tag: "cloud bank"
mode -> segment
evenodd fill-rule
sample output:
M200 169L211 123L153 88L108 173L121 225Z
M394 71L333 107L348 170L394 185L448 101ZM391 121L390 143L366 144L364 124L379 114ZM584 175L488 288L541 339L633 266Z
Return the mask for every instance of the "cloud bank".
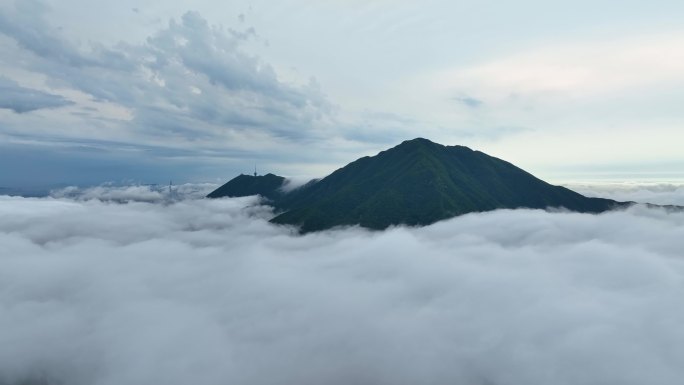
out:
M252 198L210 200L187 199L165 205L128 199L126 204L112 202L112 193L102 188L78 199L0 197L0 384L351 384L615 384L675 384L683 377L684 343L682 297L684 293L684 215L640 206L599 216L529 210L501 211L463 216L420 229L394 228L384 232L369 232L356 228L297 236L288 228L269 225L271 211ZM128 196L147 196L139 189L127 191Z

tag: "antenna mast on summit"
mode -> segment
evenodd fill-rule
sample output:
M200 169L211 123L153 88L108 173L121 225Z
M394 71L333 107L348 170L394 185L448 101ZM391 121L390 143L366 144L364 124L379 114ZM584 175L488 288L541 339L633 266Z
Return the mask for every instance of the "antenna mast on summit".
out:
M254 171L254 175L256 178L257 174L256 166L255 164Z

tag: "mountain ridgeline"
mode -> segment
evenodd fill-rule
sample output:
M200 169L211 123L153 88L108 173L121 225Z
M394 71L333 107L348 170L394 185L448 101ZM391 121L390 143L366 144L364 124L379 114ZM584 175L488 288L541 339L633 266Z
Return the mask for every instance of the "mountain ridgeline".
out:
M585 213L599 213L628 204L600 198L589 198L563 187L551 185L505 161L462 146L445 146L420 138L406 141L373 157L363 157L323 178L286 193L282 188L285 178L270 174L259 176L239 175L207 196L211 198L243 196L259 194L268 200L278 214L270 222L298 226L303 233L327 229L338 226L357 225L372 229L384 229L392 225L422 226L463 214L501 209L530 208L538 209L559 208Z

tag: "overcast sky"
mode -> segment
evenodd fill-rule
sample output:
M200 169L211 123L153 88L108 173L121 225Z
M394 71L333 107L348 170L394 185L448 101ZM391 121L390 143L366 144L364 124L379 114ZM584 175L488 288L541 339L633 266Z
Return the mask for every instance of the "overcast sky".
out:
M96 2L85 0L0 0L0 186L27 187L49 184L97 184L108 181L166 182L170 180L219 182L254 168L288 176L319 177L353 160L419 136L445 144L463 144L505 159L551 181L593 175L616 178L679 177L683 166L684 30L681 25L684 3L680 1L420 1L191 1L138 1Z

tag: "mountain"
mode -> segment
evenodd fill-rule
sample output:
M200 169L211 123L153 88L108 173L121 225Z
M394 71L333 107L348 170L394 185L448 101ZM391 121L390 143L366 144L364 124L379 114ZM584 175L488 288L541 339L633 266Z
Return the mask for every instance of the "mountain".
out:
M212 192L206 197L210 198L231 197L238 197L254 195L260 195L270 200L275 201L283 195L280 189L285 181L284 177L278 176L270 173L262 176L256 176L242 174L231 180Z
M598 213L627 204L607 199L589 198L565 188L551 185L505 161L462 146L444 146L422 138L417 138L402 143L373 157L363 157L334 172L321 180L310 183L289 193L281 193L282 179L276 188L274 176L270 177L274 184L257 192L252 186L260 179L244 179L261 177L239 176L212 193L209 197L226 196L218 191L229 192L229 196L239 196L244 192L259 193L267 197L280 214L271 220L273 223L297 225L303 233L346 225L358 225L372 229L383 229L395 224L427 225L443 219L472 212L479 212L505 208L564 208L575 212Z

